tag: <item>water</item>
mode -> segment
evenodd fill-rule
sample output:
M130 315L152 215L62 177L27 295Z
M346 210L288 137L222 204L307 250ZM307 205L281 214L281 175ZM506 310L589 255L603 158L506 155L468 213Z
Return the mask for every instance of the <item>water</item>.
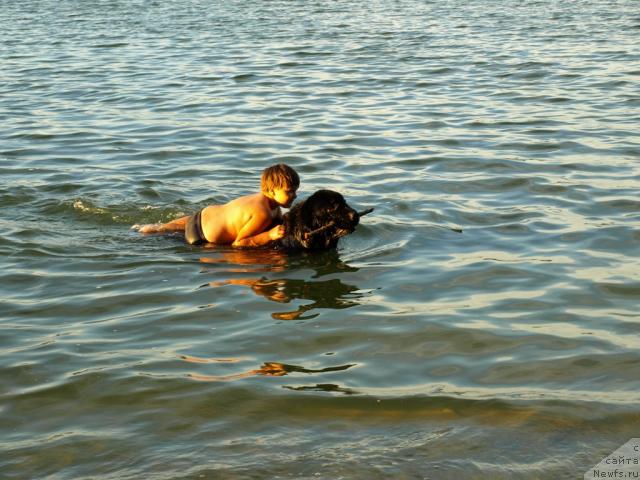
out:
M0 342L0 469L4 478L101 479L283 478L574 479L640 432L640 214L639 13L637 1L319 1L5 1L0 2L0 227L2 314ZM143 237L130 230L131 224L163 221L258 190L260 170L276 161L290 164L302 175L301 198L322 187L341 191L355 209L376 208L334 253L302 255L190 247L174 237Z

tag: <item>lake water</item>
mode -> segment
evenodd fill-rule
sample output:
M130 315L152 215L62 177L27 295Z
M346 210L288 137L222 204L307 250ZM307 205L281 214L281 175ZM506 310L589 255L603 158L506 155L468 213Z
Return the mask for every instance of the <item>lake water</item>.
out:
M0 1L0 291L0 472L7 479L228 479L263 478L382 479L574 479L640 432L640 9L638 1L417 1L139 1ZM287 162L301 174L300 199L320 188L339 190L356 209L376 208L335 252L303 255L186 246L178 237L139 236L130 225L168 220L258 190L260 170L276 162Z

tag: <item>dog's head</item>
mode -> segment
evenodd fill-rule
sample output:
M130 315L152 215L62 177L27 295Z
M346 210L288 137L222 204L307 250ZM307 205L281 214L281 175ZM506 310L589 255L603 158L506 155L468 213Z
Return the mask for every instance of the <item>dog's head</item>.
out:
M285 229L288 235L292 235L302 248L309 249L326 249L335 248L340 238L353 232L358 224L360 216L356 210L350 207L340 193L329 190L318 190L307 199L293 207L285 217Z

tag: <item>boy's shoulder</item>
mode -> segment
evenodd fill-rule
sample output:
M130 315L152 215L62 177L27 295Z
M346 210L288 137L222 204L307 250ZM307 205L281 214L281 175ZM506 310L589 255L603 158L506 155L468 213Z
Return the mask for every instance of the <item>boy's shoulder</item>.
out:
M259 193L242 196L233 200L226 204L225 209L232 214L245 214L265 216L270 218L277 214L278 208L273 210L267 197Z
M269 204L268 200L265 196L260 193L255 193L243 196L231 201L228 205L233 205L249 207L260 208L268 208Z

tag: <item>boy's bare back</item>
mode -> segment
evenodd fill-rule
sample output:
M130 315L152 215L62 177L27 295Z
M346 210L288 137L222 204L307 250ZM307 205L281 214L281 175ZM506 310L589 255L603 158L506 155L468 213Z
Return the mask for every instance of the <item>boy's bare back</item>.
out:
M275 240L284 236L284 230L280 225L268 231L267 230L281 215L279 204L274 204L270 199L261 193L257 193L238 198L223 205L211 205L202 210L201 215L202 229L208 241L215 244L230 244L234 246L250 246L246 240L264 232L269 234L264 240ZM256 242L261 244L260 239L256 239Z

